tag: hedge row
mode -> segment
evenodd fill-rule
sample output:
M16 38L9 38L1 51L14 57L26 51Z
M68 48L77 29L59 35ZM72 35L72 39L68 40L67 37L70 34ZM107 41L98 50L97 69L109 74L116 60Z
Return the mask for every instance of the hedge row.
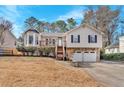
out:
M124 61L124 53L115 53L111 54L103 54L102 57L104 60L115 60L116 62L116 60L120 61Z
M55 52L55 48L49 48L51 47L46 48L48 47L44 48L40 47L39 48L35 47L29 47L19 46L18 45L17 50L23 53L23 55L29 55L33 56L35 53L36 51L37 53L37 55L41 56L46 55L44 56L49 56L50 53L53 53L54 56Z

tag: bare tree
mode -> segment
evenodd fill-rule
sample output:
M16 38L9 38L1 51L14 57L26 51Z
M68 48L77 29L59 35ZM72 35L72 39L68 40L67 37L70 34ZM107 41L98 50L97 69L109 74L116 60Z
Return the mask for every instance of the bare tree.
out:
M94 9L90 9L87 13L86 11L83 22L93 26L98 29L99 28L101 28L104 34L105 34L103 38L103 45L104 47L113 43L112 40L113 42L112 38L113 40L113 35L115 32L118 26L118 22L120 10L119 8L115 10L110 10L112 9L108 6L102 6L98 7L95 11Z
M4 40L5 36L4 35L6 31L12 31L12 27L13 29L12 25L13 24L9 21L1 17L0 18L0 47L4 44Z

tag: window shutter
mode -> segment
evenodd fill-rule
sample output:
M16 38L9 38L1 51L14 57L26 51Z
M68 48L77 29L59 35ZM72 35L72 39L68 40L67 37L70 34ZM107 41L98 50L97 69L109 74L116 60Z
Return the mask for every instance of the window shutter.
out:
M88 35L88 43L90 43L90 35Z
M80 35L78 35L78 43L80 43Z
M95 35L95 43L97 43L97 35Z
M73 35L71 35L71 43L73 43Z

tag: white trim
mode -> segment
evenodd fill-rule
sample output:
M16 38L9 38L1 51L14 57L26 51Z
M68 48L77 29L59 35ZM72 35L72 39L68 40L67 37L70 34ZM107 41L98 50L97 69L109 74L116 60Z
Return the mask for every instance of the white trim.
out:
M33 46L35 46L35 32L33 35Z

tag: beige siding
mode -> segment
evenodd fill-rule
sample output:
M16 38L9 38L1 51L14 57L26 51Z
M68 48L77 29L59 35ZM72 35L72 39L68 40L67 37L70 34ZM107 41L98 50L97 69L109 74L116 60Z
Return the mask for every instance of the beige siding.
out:
M11 32L6 31L4 34L4 42L2 46L4 48L16 48L16 39L12 34Z
M86 27L82 28L84 27L79 27L81 28L75 29L77 31L73 31L67 34L66 37L66 43L67 47L76 47L89 48L102 48L102 35L97 33L97 32L92 30L92 29ZM80 35L80 43L71 43L71 35ZM88 43L88 35L97 35L97 43Z

